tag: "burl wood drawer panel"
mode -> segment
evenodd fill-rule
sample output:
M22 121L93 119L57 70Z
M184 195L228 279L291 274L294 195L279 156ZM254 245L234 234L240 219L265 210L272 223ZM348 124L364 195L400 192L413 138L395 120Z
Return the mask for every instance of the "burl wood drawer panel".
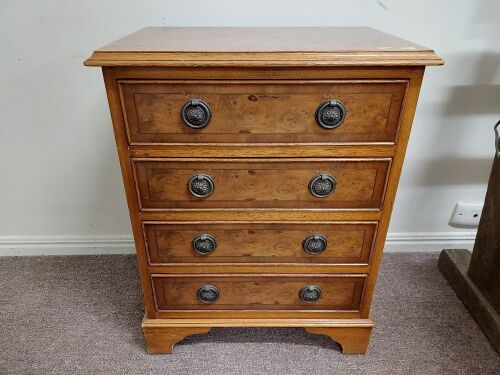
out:
M307 275L288 275L284 276L246 275L210 275L196 276L152 275L152 279L156 302L157 310L306 310L344 310L355 311L359 310L366 278L366 275Z
M324 142L394 142L398 128L400 113L407 84L405 80L383 81L379 80L353 81L226 81L139 81L130 80L119 82L122 104L130 144L153 143L217 143L290 142L297 143ZM199 99L206 103L211 113L209 124L202 128L192 128L185 123L181 114L184 105L194 99ZM344 107L344 119L338 127L331 129L322 128L315 119L318 106L328 100L335 100Z
M150 264L201 263L301 263L310 264L333 263L368 263L376 230L376 223L365 223L361 222L320 224L312 222L294 223L220 223L214 224L185 222L172 224L166 223L143 223Z
M253 159L134 159L133 162L141 209L202 208L351 208L381 209L385 187L390 165L390 159L261 159L257 161ZM196 195L205 194L202 198Z

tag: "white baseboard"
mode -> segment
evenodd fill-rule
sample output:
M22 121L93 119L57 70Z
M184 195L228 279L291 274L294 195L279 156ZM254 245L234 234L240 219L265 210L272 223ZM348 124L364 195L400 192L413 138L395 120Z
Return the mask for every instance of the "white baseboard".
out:
M476 232L407 232L405 233L388 233L384 250L384 252L419 252L440 251L443 249L455 249L453 248L467 249L471 250L474 244Z
M98 255L121 254L134 254L135 250L132 238L129 236L104 236L100 237L68 236L38 237L30 237L17 236L13 237L0 237L0 256L28 256L51 255Z
M88 255L131 254L135 253L134 245L131 237L127 236L77 237L62 236L40 237L15 236L15 237L0 236L0 256L27 256L50 255ZM475 237L475 232L409 232L405 233L388 233L384 252L418 252L439 251L446 248L459 248L472 249Z

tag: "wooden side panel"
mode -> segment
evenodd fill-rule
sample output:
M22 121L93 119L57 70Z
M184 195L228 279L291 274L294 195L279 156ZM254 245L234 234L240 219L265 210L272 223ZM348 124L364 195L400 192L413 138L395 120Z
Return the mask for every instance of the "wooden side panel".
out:
M171 224L166 222L159 224L145 224L144 227L150 264L201 263L296 263L313 264L336 263L355 263L364 264L368 263L376 229L376 223L341 223L319 224L308 222L298 224L276 223L221 223L215 224L190 222ZM199 255L193 250L192 243L193 239L200 234L210 234L216 241L216 248L214 252L208 255ZM308 254L303 250L303 240L311 234L321 234L327 241L326 251L320 254Z
M421 84L425 68L421 68L415 68L412 73L401 116L401 126L398 135L398 139L394 158L388 180L388 187L385 196L385 200L379 223L378 232L370 265L370 271L368 279L361 312L363 318L368 318L370 315L370 309L380 265L392 211L406 151L419 94Z
M184 161L169 159L136 159L134 163L140 200L142 209L182 208L365 208L380 209L391 159L315 159L308 161L301 159L268 159L260 161L254 161L247 159L214 160L206 159L188 159ZM330 174L336 179L336 189L329 197L318 198L312 195L308 188L310 180L318 174ZM188 181L194 174L207 174L214 180L215 188L213 193L205 198L196 198L188 191Z
M337 81L273 82L269 81L246 83L242 81L215 82L211 81L129 81L120 82L123 106L131 144L151 143L202 142L228 143L235 142L247 143L296 142L300 143L317 142L394 142L399 122L399 117L407 81L355 81L347 82ZM343 102L347 112L344 122L336 129L327 130L317 125L315 118L316 109L323 101L333 99ZM190 99L201 99L210 106L212 113L211 121L204 129L192 129L182 122L181 107Z
M139 204L135 190L134 179L131 159L129 154L125 129L123 121L117 84L112 69L107 68L103 68L103 74L111 116L120 165L126 196L130 217L141 280L144 295L145 315L148 318L155 318L155 310L153 292L149 274L147 257L140 218Z
M348 276L320 275L303 276L297 275L278 276L268 275L248 275L228 276L220 275L188 276L152 275L157 307L159 311L166 310L324 310L359 310L365 281L365 275ZM207 284L212 285L218 288L220 294L218 299L212 304L207 304L200 301L197 296L197 292L200 287ZM305 286L313 284L319 287L322 292L320 299L312 303L303 302L299 297L300 290Z

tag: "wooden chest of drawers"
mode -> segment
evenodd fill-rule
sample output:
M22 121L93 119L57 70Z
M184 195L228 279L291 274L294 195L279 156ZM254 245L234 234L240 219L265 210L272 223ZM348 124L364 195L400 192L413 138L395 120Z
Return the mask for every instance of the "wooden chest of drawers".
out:
M188 335L207 332L212 327L305 327L309 332L327 335L340 343L345 353L365 353L373 325L369 312L378 269L425 66L443 64L432 50L368 28L147 28L98 50L84 64L91 66L102 66L134 235L145 300L144 332L149 353L170 353L174 344Z

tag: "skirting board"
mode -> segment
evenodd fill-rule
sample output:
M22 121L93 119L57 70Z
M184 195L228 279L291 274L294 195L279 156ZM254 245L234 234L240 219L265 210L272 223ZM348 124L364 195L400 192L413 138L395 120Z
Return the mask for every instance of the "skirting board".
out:
M42 237L30 237L18 236L14 237L0 236L0 256L27 256L50 255L97 255L120 254L131 254L135 252L131 236L73 237L66 236ZM389 233L386 241L385 252L420 252L439 251L444 248L451 248L472 249L475 237L475 232L408 232L406 233Z
M76 237L71 236L37 237L18 237L0 237L0 256L29 256L52 255L100 255L123 254L134 254L135 250L132 238L128 236Z

